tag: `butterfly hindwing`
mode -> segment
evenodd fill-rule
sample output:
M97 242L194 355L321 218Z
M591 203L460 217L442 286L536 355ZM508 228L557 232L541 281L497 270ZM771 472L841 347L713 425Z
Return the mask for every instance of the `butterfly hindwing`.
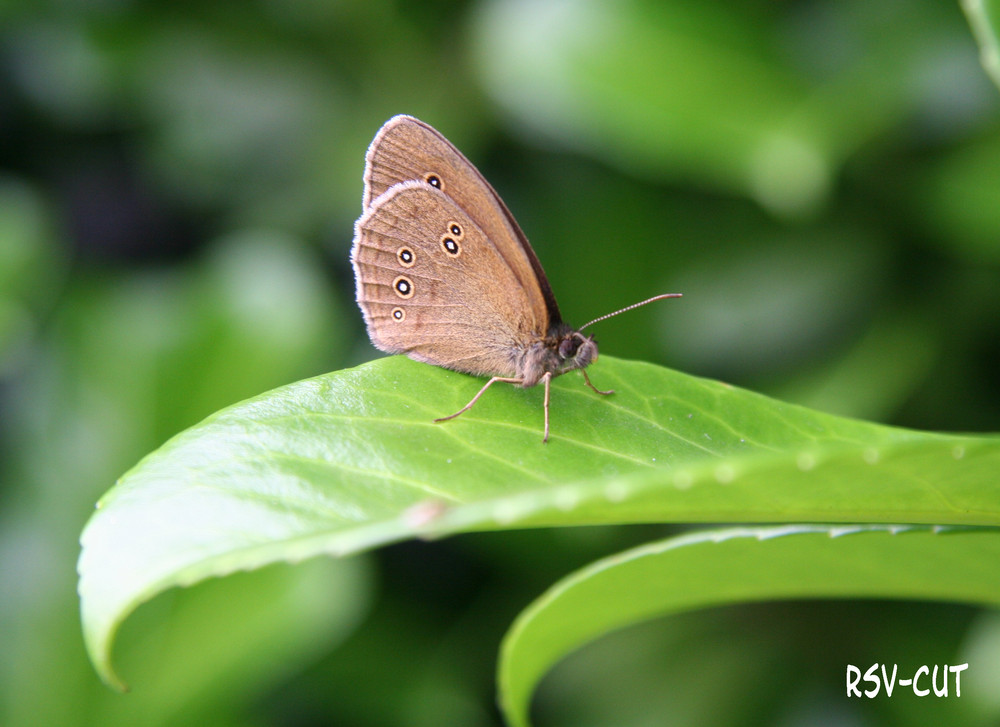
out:
M543 335L544 329L516 276L477 223L445 193L425 182L411 181L394 184L374 200L357 223L352 259L357 279L357 296L373 343L390 353L405 353L418 360L478 375L512 375L514 354L526 341Z

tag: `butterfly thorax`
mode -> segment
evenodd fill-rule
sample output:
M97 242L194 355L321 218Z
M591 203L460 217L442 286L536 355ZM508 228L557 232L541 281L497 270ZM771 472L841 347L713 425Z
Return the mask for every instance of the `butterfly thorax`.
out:
M561 323L552 327L546 337L535 341L522 351L515 361L516 376L522 380L521 386L527 388L536 385L547 372L555 376L572 370L584 368L598 358L598 347L592 337L587 337L565 324Z

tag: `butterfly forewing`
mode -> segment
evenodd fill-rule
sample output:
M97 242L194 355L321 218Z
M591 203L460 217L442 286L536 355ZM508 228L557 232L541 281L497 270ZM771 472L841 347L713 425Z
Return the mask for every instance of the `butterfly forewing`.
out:
M419 180L435 186L454 200L478 225L511 272L525 295L536 319L543 322L543 334L551 324L561 321L558 308L541 265L516 221L496 192L468 159L435 129L412 117L401 115L387 121L373 141L366 156L365 183L363 204L366 211L377 198L395 184L410 180Z
M481 229L448 195L424 182L411 181L394 185L373 201L357 224L353 257L357 282L357 299L363 311L371 340L381 349L393 353L405 353L421 361L479 375L513 375L513 354L524 346L523 342L542 336L541 326L514 274Z

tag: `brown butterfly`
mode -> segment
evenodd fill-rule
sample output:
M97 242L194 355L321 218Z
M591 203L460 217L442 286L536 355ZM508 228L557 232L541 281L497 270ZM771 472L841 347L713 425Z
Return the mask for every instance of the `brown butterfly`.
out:
M550 379L575 368L582 371L586 385L601 395L614 393L595 388L584 369L599 357L596 341L580 332L589 325L647 303L681 294L660 295L598 318L577 330L564 323L542 267L523 232L498 194L467 158L431 126L412 117L400 115L389 120L377 133L366 154L362 216L357 220L351 258L355 272L357 298L373 345L388 353L403 353L419 361L490 379L460 411L434 421L450 420L471 408L491 385L501 381L527 388L544 382L544 441L548 441Z

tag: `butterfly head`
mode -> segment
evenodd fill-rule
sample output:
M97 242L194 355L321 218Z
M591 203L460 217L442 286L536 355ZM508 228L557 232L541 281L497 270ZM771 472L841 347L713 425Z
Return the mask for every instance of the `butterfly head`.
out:
M521 385L526 388L533 386L541 380L545 375L556 376L571 370L584 368L597 359L598 355L597 343L592 339L564 324L560 323L550 331L549 335L542 339L538 339L522 351L514 360L517 378L521 379Z
M575 369L582 369L598 359L598 347L592 336L586 336L578 331L569 331L560 338L557 349L559 362L559 373Z

